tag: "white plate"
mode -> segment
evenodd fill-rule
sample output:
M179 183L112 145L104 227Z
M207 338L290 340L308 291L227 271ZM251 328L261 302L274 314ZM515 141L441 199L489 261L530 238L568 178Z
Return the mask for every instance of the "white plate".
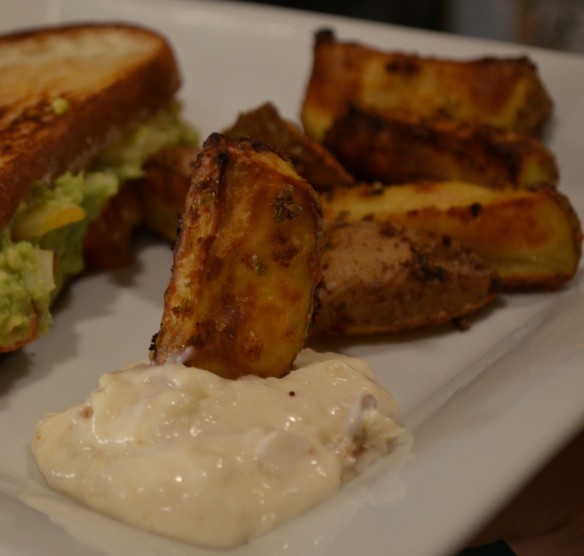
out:
M478 319L466 333L448 327L428 333L407 334L336 346L370 361L382 383L392 391L401 406L407 427L414 432L416 457L398 474L390 460L380 463L322 507L232 553L237 556L294 554L343 556L364 552L374 555L448 555L550 455L583 424L584 416L584 286L581 271L569 288L555 294L509 296ZM185 83L181 94L189 115L205 135L231 123L238 113L271 99L286 117L297 118L310 64L313 32L324 25L335 28L339 36L388 48L459 57L489 54L529 54L535 59L557 105L548 137L549 146L556 152L562 172L561 189L568 194L579 213L584 215L584 189L580 183L584 146L580 136L584 123L584 59L578 56L422 32L366 22L235 3L193 1L67 0L47 5L41 0L26 0L31 11L2 9L2 27L46 20L119 19L142 22L159 28L172 39L182 66ZM170 271L169 247L153 244L141 245L136 264L119 272L86 277L78 281L59 303L54 328L47 337L0 363L0 554L20 555L173 554L201 555L214 553L149 535L94 514L46 490L32 462L28 447L35 422L45 413L82 401L102 372L144 356L161 317L162 294Z

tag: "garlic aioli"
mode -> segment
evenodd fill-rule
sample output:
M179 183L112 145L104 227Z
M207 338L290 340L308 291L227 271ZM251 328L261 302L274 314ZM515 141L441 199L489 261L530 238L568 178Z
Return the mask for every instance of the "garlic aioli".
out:
M302 513L331 496L347 480L390 451L393 443L403 432L394 398L376 382L370 367L362 360L334 354L320 354L308 349L299 354L293 371L281 379L247 376L236 380L224 379L212 373L175 364L152 366L147 361L136 363L120 371L105 374L84 404L60 413L49 414L38 423L32 449L47 484L98 511L141 528L183 541L214 548L232 548Z

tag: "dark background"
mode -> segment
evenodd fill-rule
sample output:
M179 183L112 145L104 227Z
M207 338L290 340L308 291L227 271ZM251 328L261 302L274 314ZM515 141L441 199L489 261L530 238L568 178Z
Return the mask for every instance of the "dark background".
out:
M339 0L316 0L312 1L302 0L261 0L259 3L291 7L314 11L334 14L428 29L440 30L446 27L447 0L396 0L392 1L374 0L359 0L355 1Z
M352 0L259 0L255 2L339 15L425 29L458 33L463 35L494 39L584 53L584 0Z

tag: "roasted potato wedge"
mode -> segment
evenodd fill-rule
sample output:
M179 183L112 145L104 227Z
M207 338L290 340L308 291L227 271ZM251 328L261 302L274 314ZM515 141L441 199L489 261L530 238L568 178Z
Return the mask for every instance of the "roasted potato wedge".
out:
M218 134L211 134L196 161L191 185L187 195L180 231L175 248L172 274L164 299L164 308L160 330L153 340L151 359L157 364L178 360L188 365L200 367L230 378L246 375L281 376L288 372L295 357L304 344L312 316L315 290L321 279L320 256L321 212L318 198L309 184L297 175L291 163L258 141L237 140Z
M424 325L437 324L460 317L484 305L494 298L499 288L499 282L494 271L477 261L476 257L447 239L400 229L390 224L377 222L342 222L324 227L322 262L324 287L317 290L317 304L320 308L311 331L311 335L356 334L368 334L376 332L393 332ZM174 214L174 221L167 226L164 237L175 240L178 219L183 207L191 173L189 161L194 153L180 148L180 152L159 157L149 165L156 172L148 172L146 180L156 180L155 184L143 183L143 189L161 193L153 206L165 204L165 213ZM165 194L165 184L174 187L175 195ZM185 160L177 164L176 156L183 156Z
M103 209L98 217L90 225L84 241L84 256L88 267L95 269L110 269L122 266L132 259L131 239L135 230L140 227L149 228L168 241L176 241L178 221L183 210L195 159L200 148L190 146L176 145L158 152L151 156L145 165L145 176L127 183L118 194Z
M256 109L240 114L234 125L223 132L229 136L255 138L280 149L289 157L299 175L303 177L317 190L325 190L332 187L355 185L355 180L332 155L328 150L308 136L294 123L281 117L275 106L270 103L265 103Z
M139 188L144 214L143 224L166 240L174 242L176 238L179 218L183 211L186 197L190 184L194 163L200 149L192 146L174 146L160 151L152 156L145 165L145 176L140 180Z
M514 189L497 190L473 184L453 181L398 185L390 187L366 185L355 188L335 189L322 196L323 213L327 221L377 220L396 223L408 229L430 232L448 236L473 250L498 272L506 291L550 290L557 288L572 278L577 270L581 254L582 231L580 222L568 199L554 188Z
M319 309L311 329L311 336L328 336L382 333L402 331L422 326L441 324L464 316L484 306L496 298L500 290L500 282L495 272L470 251L462 248L446 237L403 230L392 224L375 221L354 221L326 224L322 261L324 286L318 290Z
M538 139L487 125L475 125L453 120L426 120L418 116L394 113L382 115L350 105L346 113L335 121L325 134L324 144L357 179L369 182L379 181L385 184L408 183L419 181L459 180L499 188L511 186L522 187L543 184L558 185L558 168L554 156Z
M352 42L338 41L331 30L322 30L316 33L313 57L313 65L302 106L301 118L305 131L319 142L334 120L342 116L350 103L382 113L400 112L418 114L423 118L445 118L477 123L484 123L505 128L523 134L537 134L552 111L552 101L540 79L533 63L527 58L485 58L466 61L449 60L395 52L387 52Z

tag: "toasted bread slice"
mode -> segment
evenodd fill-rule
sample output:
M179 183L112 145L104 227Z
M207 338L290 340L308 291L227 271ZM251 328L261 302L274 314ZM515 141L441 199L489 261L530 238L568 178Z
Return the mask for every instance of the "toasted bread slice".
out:
M553 103L540 79L535 66L528 58L485 58L469 60L451 60L380 50L352 42L339 42L331 31L325 30L316 34L312 71L304 98L301 117L306 133L320 141L333 121L345 112L350 102L366 108L372 108L382 113L395 111L418 114L425 118L443 118L484 123L506 128L519 133L536 134L549 117Z
M3 281L0 299L0 352L10 352L22 347L47 331L51 323L50 305L66 282L84 269L83 241L88 228L123 182L139 173L142 159L155 149L182 139L183 129L173 97L180 84L178 67L169 44L162 36L150 30L130 25L104 24L83 24L41 28L0 36L0 237L0 264ZM136 195L132 211L128 211L129 191L123 202L123 218L116 229L108 225L121 211L108 212L97 231L105 231L108 236L87 242L92 261L112 264L123 254L117 241L115 261L110 248L115 238L127 240L132 226L141 219L139 199ZM145 134L156 138L146 142Z
M171 48L163 37L147 29L128 25L83 24L40 29L0 36L0 214L0 229L5 227L34 182L38 180L50 181L68 170L79 170L107 144L118 138L128 127L169 103L180 84L179 71Z

